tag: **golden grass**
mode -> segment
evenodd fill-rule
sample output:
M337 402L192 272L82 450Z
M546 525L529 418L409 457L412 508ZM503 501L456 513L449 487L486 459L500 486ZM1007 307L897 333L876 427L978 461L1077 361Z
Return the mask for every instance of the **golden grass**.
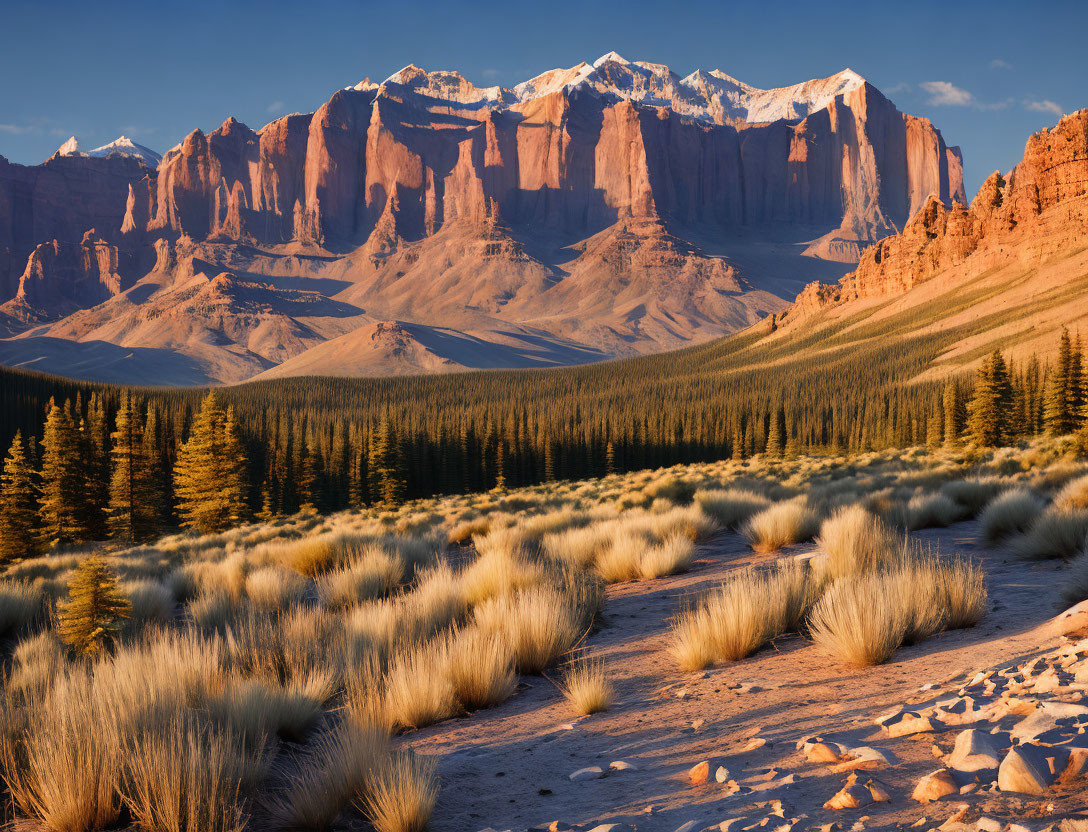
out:
M785 546L811 539L819 529L819 518L815 511L807 505L802 498L777 503L754 515L742 525L741 531L756 551L763 552L773 552Z
M657 545L651 546L643 552L639 565L639 577L646 579L654 579L686 571L690 566L695 554L694 545L690 538L681 534L675 534Z
M44 613L44 599L41 590L22 582L3 581L0 585L0 636L5 636L27 628Z
M699 604L681 611L673 623L671 652L682 670L700 670L722 661L738 661L752 654L776 636L800 628L823 584L806 563L790 560L768 569L743 568L729 576L719 589L713 592Z
M275 736L295 742L302 742L323 711L320 696L314 697L298 690L291 690L277 683L265 679L247 678L234 678L228 682L224 691L209 702L208 709L213 721L228 727L251 747L259 746Z
M1001 493L1009 484L1004 480L997 478L986 478L984 479L967 479L950 481L941 486L940 493L956 502L962 508L962 517L976 517L988 503Z
M149 622L164 623L173 618L176 605L173 592L159 581L145 579L141 580L123 582L120 586L121 593L129 600L131 607L129 624L145 624Z
M345 566L325 573L316 577L316 587L318 596L324 606L332 608L344 608L365 601L389 595L396 590L405 576L405 563L399 556L376 544L369 544Z
M741 488L699 490L695 492L693 500L704 512L726 528L735 529L755 514L769 507L772 503L766 496Z
M603 660L598 658L583 658L571 663L564 673L560 688L564 696L578 714L587 715L607 710L613 702L615 697L614 687L608 676L606 666Z
M446 676L461 707L469 711L495 706L505 701L512 695L517 682L510 647L499 634L485 633L474 627L452 631L446 646L442 671Z
M904 541L881 520L859 505L852 505L840 509L831 517L823 522L816 542L826 559L824 563L828 574L833 579L852 574L869 572L893 565L903 558Z
M911 530L946 527L956 522L962 513L960 506L949 497L942 493L917 495L911 498L906 506L907 527Z
M475 620L483 632L500 636L505 640L514 657L515 665L519 673L539 674L572 648L583 634L583 614L576 601L560 589L550 585L538 585L492 599L476 607Z
M846 663L857 666L868 666L885 662L903 642L908 625L906 611L898 592L898 587L880 575L855 575L835 582L816 605L812 614L810 630L813 641L828 654Z
M300 574L278 567L271 566L255 570L249 573L246 579L246 595L257 608L269 611L278 611L300 602L307 591L307 581Z
M432 759L402 752L394 754L375 770L364 798L356 803L366 815L377 832L422 832L428 824L438 793L436 766Z
M994 545L1010 538L1027 532L1044 509L1044 502L1036 495L1027 489L1020 487L1005 490L991 501L980 514L979 521L983 539L989 544Z
M512 549L496 544L495 537L490 540L490 548L485 548L477 559L460 574L463 595L468 604L473 605L539 584L543 580L544 570L540 564L530 559L520 546Z
M1067 483L1055 498L1054 505L1060 509L1081 510L1088 510L1088 476L1082 476Z
M26 707L6 706L0 737L0 765L11 799L23 814L36 819L55 832L81 832L108 827L116 823L121 813L122 758L119 734L116 727L105 715L94 693L91 677L84 671L78 669L57 678L45 698L27 701Z
M168 832L241 832L247 826L249 793L263 775L265 759L261 751L250 757L243 753L234 737L199 723L194 719L176 719L156 726L131 740L125 747L125 802L137 824L144 829Z
M398 727L419 728L439 722L452 716L459 710L454 688L444 670L445 652L443 644L433 643L403 647L392 659L384 681L382 703L388 723Z
M294 830L327 830L350 803L364 799L373 772L384 763L388 753L386 736L373 728L345 722L333 730L324 732L314 740L288 776L285 788L269 797L265 805L278 828Z
M1070 563L1067 572L1063 575L1062 588L1062 598L1067 605L1071 606L1088 599L1088 547L1084 552L1073 559Z

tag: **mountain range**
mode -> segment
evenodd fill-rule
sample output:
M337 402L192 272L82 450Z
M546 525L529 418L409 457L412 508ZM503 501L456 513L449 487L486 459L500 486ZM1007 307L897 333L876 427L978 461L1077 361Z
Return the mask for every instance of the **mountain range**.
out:
M448 371L479 367L545 367L648 353L709 340L781 313L812 280L832 285L857 263L864 270L877 242L904 230L918 211L956 213L965 202L961 156L928 120L900 113L889 99L853 71L778 89L760 90L717 70L680 77L669 68L608 53L593 63L549 71L511 88L479 88L457 73L406 67L379 84L366 80L337 92L313 113L286 115L255 131L231 118L209 134L197 129L161 156L124 138L84 153L72 139L40 166L0 163L0 312L0 363L97 380L168 384L228 383L286 374L365 375Z

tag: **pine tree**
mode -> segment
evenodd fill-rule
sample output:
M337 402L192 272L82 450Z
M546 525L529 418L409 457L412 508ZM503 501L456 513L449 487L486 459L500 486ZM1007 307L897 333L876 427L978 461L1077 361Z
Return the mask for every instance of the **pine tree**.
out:
M174 472L176 500L183 525L205 532L222 531L243 521L248 515L247 495L246 458L237 430L231 408L224 412L213 390L203 401L199 412L193 423L188 440L179 448Z
M1081 427L1084 417L1084 410L1086 402L1086 395L1084 371L1084 358L1081 340L1079 332L1070 354L1069 371L1067 390L1066 405L1069 416L1069 427L1071 432L1077 431Z
M43 429L40 513L43 540L48 544L63 544L81 542L90 538L88 523L90 507L87 497L87 478L80 449L79 437L68 408L62 408L52 403Z
M1067 329L1063 328L1059 343L1059 352L1055 368L1049 379L1044 405L1044 422L1048 433L1053 436L1064 435L1072 430L1072 415L1069 408L1073 395L1071 389L1071 374L1073 361L1071 340Z
M60 638L79 655L98 655L119 630L123 620L129 616L131 608L129 603L118 590L116 579L101 556L93 555L85 558L76 569L69 583L67 601L61 602L58 613Z
M31 556L35 553L38 536L37 488L35 482L35 474L29 449L20 431L16 431L0 477L0 563Z
M140 424L139 410L135 407L130 394L125 392L116 415L115 429L110 436L112 443L110 452L111 470L107 517L111 535L116 538L128 541L140 541L148 539L157 531L158 521L153 490L152 466L144 441L144 426Z
M978 370L975 387L969 407L969 419L968 430L974 444L985 447L1004 445L1008 440L1011 421L1012 390L1006 365L999 350L995 350Z
M945 446L951 448L959 444L961 426L960 421L960 407L957 388L954 380L950 379L945 384L943 395L944 437Z
M771 412L765 454L771 458L780 458L783 452L782 425L783 417L779 409L775 408Z
M372 501L386 508L393 508L403 503L405 492L404 459L396 436L389 419L383 416L376 434L372 440L368 460L369 488Z

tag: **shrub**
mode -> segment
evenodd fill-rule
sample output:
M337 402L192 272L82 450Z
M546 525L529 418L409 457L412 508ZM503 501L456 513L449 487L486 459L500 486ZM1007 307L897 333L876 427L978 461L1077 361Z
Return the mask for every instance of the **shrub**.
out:
M402 752L393 755L375 770L364 799L356 802L375 828L376 832L422 832L426 827L433 809L438 791L436 776L436 766L433 760Z
M247 679L235 678L229 682L225 690L209 702L209 711L214 721L231 729L235 735L242 736L248 747L259 747L274 736L300 743L322 713L322 702L301 692L289 690L282 686L264 679Z
M1038 516L1027 532L1009 541L1009 550L1016 556L1024 559L1035 560L1054 558L1072 558L1082 550L1088 537L1088 511L1071 509L1062 509L1051 507Z
M457 699L464 709L471 711L500 704L511 696L516 686L516 677L513 666L513 658L508 644L498 635L484 633L472 627L453 632L448 640L445 658L445 672Z
M650 545L645 537L633 531L623 530L616 534L611 543L596 559L594 567L597 574L608 583L617 583L636 579L641 575L643 557Z
M1006 487L1006 482L999 479L968 479L948 482L941 486L940 493L954 501L962 508L962 517L975 517L993 499Z
M578 713L586 715L607 710L614 700L614 688L607 674L604 662L600 659L581 659L572 663L566 670L560 687L563 694Z
M936 494L917 495L911 498L907 505L907 525L910 530L947 527L957 521L961 513L961 509L957 503L944 494Z
M95 655L101 652L119 630L122 622L130 613L130 603L118 592L116 579L100 556L88 556L75 571L69 583L68 600L61 604L58 619L58 629L61 639L77 653L83 655Z
M727 489L701 490L695 492L694 501L704 512L726 528L735 529L755 514L769 507L772 502L765 496L745 489L731 488Z
M777 503L751 517L743 526L741 531L756 551L763 552L775 551L783 546L801 542L812 538L819 530L819 517L801 498Z
M639 565L639 576L645 579L653 579L686 571L694 558L695 551L693 542L690 538L681 534L675 534L659 544L649 547L643 552Z
M829 576L833 579L856 573L865 573L885 568L898 562L903 556L904 542L880 519L857 504L840 509L821 526L817 544L826 557L825 565Z
M992 545L1016 535L1021 535L1027 532L1038 516L1042 513L1044 506L1042 500L1029 490L1022 488L1013 488L1002 492L989 503L980 515L979 520L983 538L986 542Z
M544 552L553 559L575 568L586 569L593 567L600 554L608 548L615 534L612 524L596 524L549 534L542 538L541 544Z
M1071 561L1062 586L1062 598L1067 605L1071 606L1088 599L1088 549Z

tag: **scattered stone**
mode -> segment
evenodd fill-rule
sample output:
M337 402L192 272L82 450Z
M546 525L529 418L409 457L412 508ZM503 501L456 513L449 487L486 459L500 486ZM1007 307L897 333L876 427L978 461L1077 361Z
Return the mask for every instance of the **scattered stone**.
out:
M920 779L912 795L912 799L918 802L926 803L935 801L952 794L958 794L959 787L950 771L942 768L928 774Z
M833 744L825 742L816 742L812 743L806 743L804 750L806 757L810 762L817 763L838 763L842 758L840 748L837 744Z
M697 832L700 827L699 822L695 820L689 820L676 829L675 832Z
M609 769L613 771L637 771L638 769L637 765L624 760L619 760L609 763Z
M597 779L604 777L604 773L600 766L593 766L580 769L569 775L569 779L576 782L581 781Z
M836 822L826 823L817 827L817 832L841 832L841 824Z
M968 729L963 731L957 736L955 746L947 764L956 771L972 773L997 769L1001 762L1001 752L995 744L993 736L982 732L976 729Z
M900 720L887 723L882 726L891 738L910 736L915 734L932 732L941 726L940 722L929 717L923 716L913 712L905 712Z
M982 816L975 822L980 832L1002 832L1005 824L1001 821L990 817Z
M1069 758L1066 766L1059 776L1059 782L1064 785L1069 784L1084 774L1088 769L1088 748L1079 747L1069 749Z
M1040 795L1045 793L1050 783L1050 778L1018 747L1013 747L1001 763L998 772L998 788L1002 791L1017 792L1034 795Z
M832 767L832 772L837 773L858 770L873 770L885 768L896 764L899 760L890 750L868 746L852 748L843 755L854 759L848 759Z
M718 827L721 832L738 832L738 830L743 829L748 820L746 817L741 816L724 820L719 823Z
M728 769L723 766L718 766L715 773L715 780L719 783L726 783L730 778L730 773Z
M848 778L844 787L823 805L824 809L836 810L862 807L875 802L885 802L891 799L884 785L870 778L861 781L855 772Z
M745 752L750 752L763 747L770 747L772 744L765 739L758 737L753 737L742 750Z
M693 733L697 733L701 729L705 723L705 718L699 718L694 720L693 720L691 728Z
M587 831L589 832L635 832L635 827L629 824L616 822L618 823L609 823L601 824Z
M1048 628L1053 635L1073 637L1078 638L1088 634L1088 599L1069 608L1049 622Z
M692 784L699 784L706 783L709 778L711 764L709 760L704 760L689 769L687 774L688 778Z

